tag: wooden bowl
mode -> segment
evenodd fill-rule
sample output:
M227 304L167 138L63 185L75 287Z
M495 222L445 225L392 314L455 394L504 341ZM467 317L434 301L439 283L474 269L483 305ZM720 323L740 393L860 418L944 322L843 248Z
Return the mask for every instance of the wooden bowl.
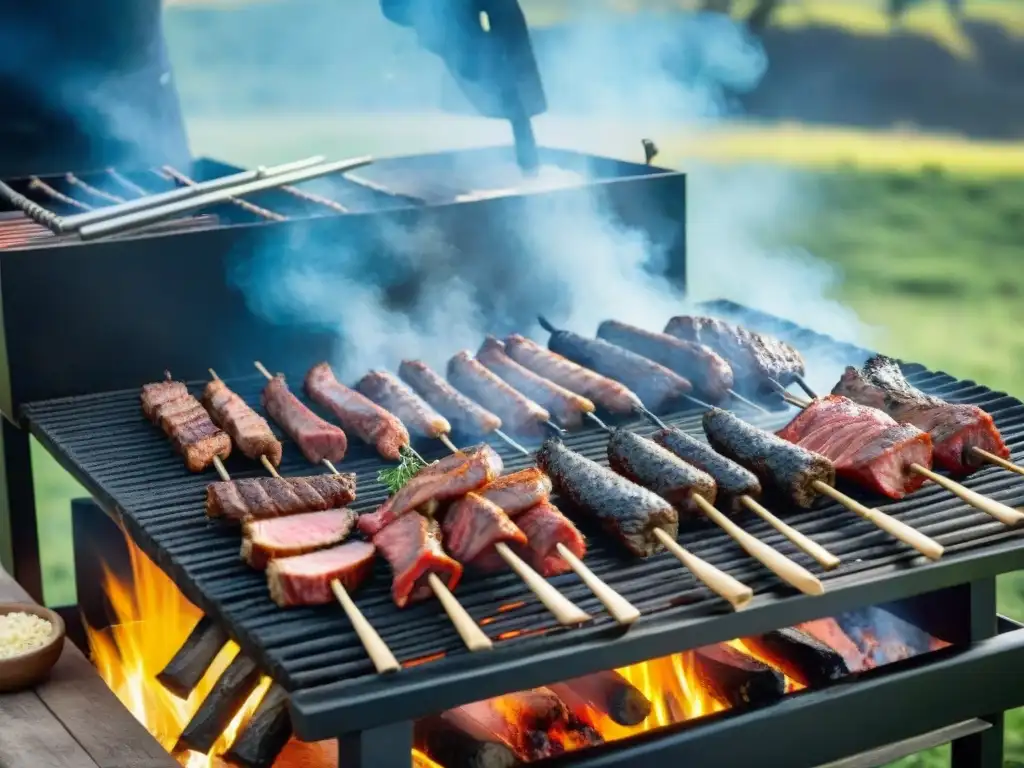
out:
M0 692L10 692L24 689L35 685L47 676L60 657L63 650L66 631L65 624L59 615L48 609L34 604L20 603L0 603L0 615L22 612L35 615L51 623L53 630L46 644L20 655L8 658L0 658Z

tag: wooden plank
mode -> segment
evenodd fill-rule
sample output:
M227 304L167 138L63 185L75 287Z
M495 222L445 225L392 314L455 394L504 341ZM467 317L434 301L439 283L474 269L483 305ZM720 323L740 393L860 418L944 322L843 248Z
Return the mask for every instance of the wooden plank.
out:
M97 764L64 728L62 724L46 707L33 691L27 691L11 694L0 694L0 767L13 768L97 768Z

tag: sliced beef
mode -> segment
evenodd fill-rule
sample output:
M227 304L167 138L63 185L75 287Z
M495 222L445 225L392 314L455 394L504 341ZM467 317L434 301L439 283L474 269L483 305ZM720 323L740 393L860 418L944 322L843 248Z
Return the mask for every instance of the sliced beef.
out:
M479 570L489 572L502 570L507 566L496 550L496 544L503 542L509 545L526 543L526 536L500 507L476 494L470 493L451 505L445 514L442 526L445 547L449 554L464 565L470 565Z
M582 560L586 553L586 539L575 526L557 507L545 500L536 504L516 517L515 523L527 538L527 545L514 548L518 554L538 572L546 578L570 571L570 567L558 551L558 545L563 544L573 555Z
M345 541L355 526L357 515L352 510L343 508L326 510L270 519L249 521L244 524L241 553L243 559L253 568L264 570L271 560L299 555L335 546Z
M372 573L375 550L372 544L359 541L351 541L338 546L301 555L273 560L266 570L268 585L272 599L280 607L306 606L330 603L335 599L331 585L333 581L338 580L349 593L355 591Z
M454 590L461 579L463 567L443 550L440 525L435 521L417 513L402 516L375 535L372 541L379 552L389 563L393 572L392 597L397 607L402 608L411 603L427 599L434 593L428 581L431 574L436 574L450 590Z

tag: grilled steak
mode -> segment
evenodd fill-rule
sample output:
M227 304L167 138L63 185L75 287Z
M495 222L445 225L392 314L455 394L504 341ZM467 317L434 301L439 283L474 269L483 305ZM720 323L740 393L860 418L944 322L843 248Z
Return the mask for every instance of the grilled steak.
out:
M423 437L434 439L451 432L451 426L448 421L392 374L382 371L371 371L363 377L357 385L359 392L396 417L409 429Z
M449 471L427 470L414 477L372 513L361 515L358 522L360 530L367 535L373 536L396 520L412 512L429 501L445 501L457 498L483 487L500 475L504 465L499 455L489 446L483 445L464 453L464 459ZM454 460L458 457L447 457Z
M214 482L207 486L206 507L207 515L212 518L222 518L237 522L278 517L345 507L356 499L356 477L353 473L302 477L263 477Z
M515 523L527 538L527 545L514 548L519 555L544 577L549 577L570 571L570 566L557 551L558 544L564 545L573 555L582 560L586 553L586 540L573 523L548 501L542 501L515 517Z
M457 432L465 435L484 436L502 427L501 419L467 397L452 386L442 377L420 361L403 360L399 368L399 376L426 402L451 423Z
M699 517L702 513L693 500L693 494L699 494L711 504L715 504L716 484L710 475L685 462L661 446L645 438L623 429L616 429L608 442L607 453L611 468L628 479L654 492L672 504L681 512L691 517Z
M444 545L449 554L463 564L485 572L499 571L506 567L505 562L495 549L499 541L508 544L527 544L526 536L500 507L474 493L470 493L451 505L445 514L442 525Z
M543 471L535 466L499 477L477 492L481 496L497 505L513 518L530 508L548 499L552 490L551 480Z
M765 379L773 380L785 386L793 382L795 374L801 376L805 373L805 363L799 352L791 346L779 340L715 318L699 316L678 316L670 319L665 329L666 334L685 340L708 346L728 361L733 370L735 386L753 393L762 388Z
M685 340L662 333L650 332L643 329L613 320L601 322L596 333L598 337L656 362L690 380L701 393L714 401L721 401L727 397L734 382L732 369L728 362L708 346Z
M322 407L330 411L346 430L354 433L364 442L375 447L379 454L386 459L398 461L401 457L401 449L408 446L410 442L408 432L400 420L363 395L345 386L338 381L329 365L325 362L316 365L308 372L305 381L306 390L312 400Z
M583 425L583 413L592 413L596 408L591 401L531 371L509 357L502 342L489 335L475 356L478 361L517 390L550 412L561 425L568 429L577 429Z
M331 583L337 579L351 594L372 574L375 549L373 545L365 542L353 541L338 546L301 555L273 560L266 569L267 579L271 597L279 607L307 606L331 603L335 600Z
M343 508L304 513L285 517L247 521L244 525L244 533L240 555L251 567L262 570L274 559L295 556L338 545L344 542L354 527L357 516L355 512Z
M968 474L984 464L984 459L970 449L977 447L1005 459L1011 455L990 414L976 406L967 404L951 404L935 396L925 394L908 383L895 359L879 355L868 360L860 371L849 366L833 390L833 394L842 395L860 404L882 410L898 422L913 425L931 435L935 463L956 474Z
M566 331L553 331L549 340L549 349L602 375L618 381L637 394L647 408L658 411L692 391L692 384L686 379L662 365L601 339L591 339Z
M143 385L141 396L142 409L145 415L165 432L175 450L183 456L188 469L193 472L202 472L212 464L215 458L227 459L231 452L232 446L230 437L214 423L200 402L190 394L182 382L167 381Z
M750 425L729 412L714 408L705 413L703 419L704 430L713 448L756 474L764 485L774 488L797 506L806 508L811 506L819 494L812 485L817 480L831 486L835 481L835 466L825 457L786 441L774 434Z
M837 394L814 400L785 427L776 434L783 439L826 457L834 464L837 475L862 485L893 499L900 499L921 487L927 479L908 468L913 462L929 468L932 458L931 439L928 434L909 424L900 424L878 409L860 405Z
M666 500L569 449L560 441L548 439L538 453L538 463L548 474L557 490L573 504L594 516L606 530L618 538L633 553L644 558L653 554L662 547L653 530L659 527L675 539L678 532L678 513Z
M289 435L309 462L316 464L326 460L339 463L344 457L347 450L347 437L342 429L329 423L313 412L290 391L283 376L279 375L267 383L262 394L263 407L274 421Z
M597 373L545 348L533 341L516 333L505 338L505 350L510 358L537 374L579 395L583 396L612 413L619 414L633 414L642 404L637 395L620 383Z
M725 510L734 513L743 509L739 499L746 495L756 498L760 496L762 491L760 483L755 474L717 452L709 445L691 436L678 428L666 428L656 432L651 436L652 440L686 462L710 475L715 481L717 489L717 504Z
M403 516L374 536L373 542L379 552L389 563L393 572L392 596L395 603L400 609L408 604L429 598L433 592L429 584L429 574L436 574L450 590L454 590L461 579L463 568L459 563L446 554L442 548L440 527L438 522L416 513Z
M242 398L235 393L221 380L216 379L206 384L203 401L214 422L227 432L244 455L253 460L258 460L265 455L275 468L280 465L282 454L282 446L265 419L254 411Z
M500 417L505 429L518 435L537 436L544 434L544 423L550 419L550 413L544 408L519 392L471 356L469 352L464 350L453 356L449 361L447 368L448 381L457 389Z

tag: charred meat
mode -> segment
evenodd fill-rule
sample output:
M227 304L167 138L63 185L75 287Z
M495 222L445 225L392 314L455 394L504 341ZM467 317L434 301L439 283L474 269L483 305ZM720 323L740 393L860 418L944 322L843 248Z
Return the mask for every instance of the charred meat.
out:
M513 518L530 508L548 499L552 490L552 483L549 477L536 466L499 477L477 492L482 496L497 505Z
M343 459L347 451L347 437L342 429L327 422L311 410L290 391L283 376L277 375L267 384L262 393L263 407L274 421L294 440L307 460L317 464L325 460L337 463Z
M811 506L819 494L814 487L815 480L831 486L835 484L835 468L829 459L785 440L776 435L748 424L729 412L714 408L704 414L703 427L711 445L714 449L753 472L765 486L771 487L797 506L807 508Z
M515 517L515 523L526 537L527 543L523 546L515 547L517 553L542 576L549 577L568 572L571 568L558 551L558 544L565 546L573 555L582 560L586 553L586 540L573 523L547 500L538 503Z
M654 492L672 504L681 512L691 517L699 517L702 513L693 500L693 494L699 494L711 504L715 504L716 492L716 483L710 475L685 462L669 451L648 439L624 429L616 429L608 442L607 451L610 466L619 474Z
M282 454L282 446L266 420L252 409L244 400L230 389L222 380L216 379L207 384L204 391L203 401L214 422L227 432L244 455L253 460L258 460L264 455L275 467L280 465Z
M693 382L697 390L714 401L721 401L727 397L734 382L732 369L728 362L708 346L662 333L651 332L625 323L611 320L600 323L597 333L598 337L658 363Z
M458 353L450 359L447 368L448 379L454 387L498 416L507 430L520 435L537 436L544 434L544 423L552 417L547 410L515 389L464 350Z
M714 450L710 445L694 438L678 428L669 427L658 431L651 436L652 440L689 464L706 473L714 479L717 487L717 503L725 510L735 513L742 508L740 501L741 496L759 497L762 491L760 482L755 474Z
M308 512L342 508L356 499L356 477L353 473L332 475L317 475L305 477L263 477L214 482L207 486L206 511L208 516L238 522L293 515Z
M592 515L633 554L643 557L651 556L662 547L654 530L660 527L674 539L678 533L678 514L674 507L659 496L604 467L571 450L559 441L548 439L538 453L538 463L550 477L556 489L574 505Z
M449 554L465 566L486 572L502 570L507 566L495 548L500 543L526 545L527 537L500 507L475 493L468 493L449 507L444 516L442 527L444 545Z
M271 560L299 555L335 546L345 541L355 526L357 515L351 510L343 508L304 513L292 516L248 521L244 526L241 556L252 568L265 569Z
M422 437L434 439L452 432L450 423L397 378L391 374L383 371L371 371L363 377L357 385L358 391L402 422L406 427Z
M990 414L975 405L949 403L935 396L926 394L909 384L896 360L880 355L869 359L860 371L849 366L831 393L846 397L862 405L882 410L898 422L913 425L931 436L935 463L955 474L968 474L983 465L986 461L971 449L976 447L1005 459L1010 458L1010 452L1002 438Z
M232 447L230 436L214 423L209 414L198 400L190 394L183 383L168 380L144 385L141 394L142 412L155 424L160 426L170 440L174 449L184 457L187 468L193 472L202 472L212 464L215 458L225 459L230 455Z
M399 375L420 397L453 425L456 431L464 435L484 436L502 427L501 419L458 391L441 376L420 361L403 360L399 368Z
M272 600L280 607L307 606L331 603L335 600L331 583L337 579L348 592L354 592L372 573L375 550L373 544L354 540L338 546L301 555L273 560L267 568L267 580Z
M929 468L932 458L931 439L928 434L909 424L900 424L880 410L860 405L845 397L832 395L814 400L785 427L776 434L783 439L826 457L832 462L838 475L893 499L900 499L921 487L926 479L909 468L914 462Z
M431 574L436 574L450 590L454 590L462 577L463 567L443 550L441 542L441 530L438 522L416 513L403 516L374 536L373 544L390 565L393 573L392 596L396 605L401 609L411 602L427 599L433 594L428 580Z

